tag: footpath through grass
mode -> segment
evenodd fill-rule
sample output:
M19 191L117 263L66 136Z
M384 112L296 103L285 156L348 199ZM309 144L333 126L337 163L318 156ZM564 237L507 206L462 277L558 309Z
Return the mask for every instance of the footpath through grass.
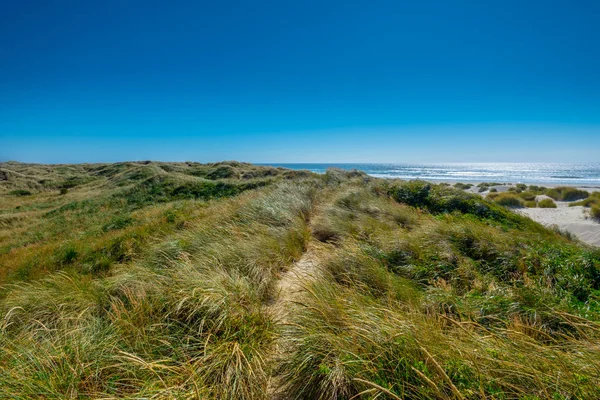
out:
M375 179L358 172L330 171L321 176L233 163L211 165L150 163L85 166L1 166L10 171L1 196L0 291L0 398L381 399L517 399L600 399L600 250L577 243L497 204L447 186ZM61 185L39 183L50 176ZM65 181L75 183L61 194Z

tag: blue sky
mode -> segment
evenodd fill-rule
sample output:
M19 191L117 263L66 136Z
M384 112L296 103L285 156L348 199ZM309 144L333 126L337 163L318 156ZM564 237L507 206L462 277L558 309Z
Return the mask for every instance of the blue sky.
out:
M112 1L25 1L1 2L0 17L0 160L39 162L90 162L146 159L211 161L234 159L255 162L464 162L501 161L579 162L600 161L600 1L336 1Z

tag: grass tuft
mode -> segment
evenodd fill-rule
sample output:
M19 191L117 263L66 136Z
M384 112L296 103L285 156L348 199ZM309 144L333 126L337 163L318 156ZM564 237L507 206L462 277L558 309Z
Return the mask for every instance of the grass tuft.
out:
M551 199L542 199L538 204L539 207L542 208L557 208L557 206L553 200Z

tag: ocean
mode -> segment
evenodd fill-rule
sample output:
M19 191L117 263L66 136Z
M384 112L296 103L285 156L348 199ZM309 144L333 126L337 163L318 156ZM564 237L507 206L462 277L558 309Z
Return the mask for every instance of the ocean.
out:
M459 163L437 164L407 164L329 163L285 164L268 163L260 165L279 166L292 169L304 169L323 174L328 168L333 167L347 170L356 169L361 170L374 177L409 179L421 179L437 181L485 182L543 184L552 184L580 186L591 185L600 185L600 163L574 164L540 163Z

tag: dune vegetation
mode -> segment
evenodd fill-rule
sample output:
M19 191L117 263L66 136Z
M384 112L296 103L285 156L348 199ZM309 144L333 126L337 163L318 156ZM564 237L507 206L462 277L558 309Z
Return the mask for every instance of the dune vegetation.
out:
M557 206L555 202L551 199L550 198L547 198L542 200L537 205L541 208L557 208Z
M597 220L600 220L600 206L598 205L593 205L592 207L591 205L590 213L591 217Z
M493 202L506 207L513 208L520 208L525 206L527 201L517 194L509 192L500 193L498 192L493 192L488 194L487 199Z
M324 175L232 162L214 164L138 162L111 164L56 165L0 164L0 398L402 399L583 399L600 397L600 251L518 215L500 204L446 185L371 178L358 171L330 170ZM520 202L527 201L514 193L502 193Z

